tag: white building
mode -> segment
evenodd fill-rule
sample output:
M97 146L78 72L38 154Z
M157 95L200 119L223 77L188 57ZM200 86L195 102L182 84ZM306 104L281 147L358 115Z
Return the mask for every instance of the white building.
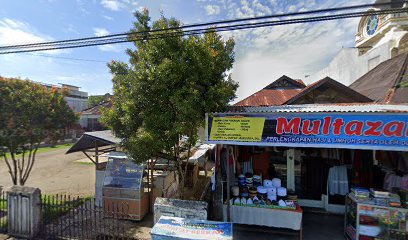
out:
M68 90L68 95L64 98L70 108L75 112L80 112L88 108L88 93L83 91L79 91L80 87L66 84L62 83L58 83L60 84L59 86L40 82L32 81L38 84L40 84L49 89L55 88L59 90L60 92L63 88L64 89Z
M68 95L64 98L71 109L75 112L80 112L88 108L88 94L89 93L78 90L81 88L76 86L65 84L59 83L61 84L61 88L64 88L68 90Z
M376 16L378 15L366 16L362 17L358 26L355 42L355 48L343 48L332 60L327 67L311 75L304 80L309 84L327 76L336 80L347 86L351 84L359 78L383 62L392 58L400 54L408 51L408 4L403 4L397 3L386 6L385 5L380 8L372 8L367 11L372 11L387 8L407 8L407 13L401 13L391 14ZM376 3L385 3L391 0L377 0Z

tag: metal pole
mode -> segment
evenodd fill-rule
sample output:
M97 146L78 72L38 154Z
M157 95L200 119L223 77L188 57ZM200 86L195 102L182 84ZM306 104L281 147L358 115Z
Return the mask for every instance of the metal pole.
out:
M227 153L227 160L226 158L227 163L227 167L226 171L227 175L227 220L229 223L230 219L230 171L229 154L229 150L227 145L226 149Z
M99 154L97 142L95 140L95 157L96 167L98 165L99 161Z

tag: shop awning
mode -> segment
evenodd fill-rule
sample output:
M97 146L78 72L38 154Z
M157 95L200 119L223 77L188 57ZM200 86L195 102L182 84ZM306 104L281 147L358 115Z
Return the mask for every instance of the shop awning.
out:
M120 139L114 136L111 130L106 130L105 131L85 132L81 137L66 153L66 154L83 151L95 148L96 146L99 147L107 146L112 145L116 145L120 143Z
M382 150L408 151L408 104L394 105L370 103L357 103L353 104L324 104L290 105L267 107L231 107L228 112L206 114L206 142L213 144L223 144L257 146L309 147L361 149Z

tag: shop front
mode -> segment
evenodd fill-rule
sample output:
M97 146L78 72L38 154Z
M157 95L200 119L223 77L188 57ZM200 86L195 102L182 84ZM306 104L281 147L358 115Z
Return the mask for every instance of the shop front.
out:
M320 105L298 105L275 107L235 107L228 112L208 114L206 118L206 139L208 143L217 144L217 158L216 179L222 190L222 200L224 204L224 220L242 224L250 224L292 229L302 231L302 207L320 208L330 212L349 214L345 225L350 226L346 235L352 239L360 239L358 233L366 237L391 236L389 231L394 230L405 233L407 228L403 223L407 222L408 216L405 212L405 200L404 195L408 186L408 105L352 104L332 104ZM360 217L360 207L360 203L367 208L366 203L372 206L371 218ZM393 228L386 224L393 212L399 216L393 220ZM359 194L355 195L356 190L368 191L368 196L361 198ZM376 195L375 191L379 192L384 195Z

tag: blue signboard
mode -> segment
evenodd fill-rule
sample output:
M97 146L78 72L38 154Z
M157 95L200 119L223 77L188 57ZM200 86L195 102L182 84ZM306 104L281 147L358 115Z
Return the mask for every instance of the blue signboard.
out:
M190 239L205 240L209 239L222 240L232 240L232 223L210 221L198 220L193 220L175 217L162 216L159 220L154 226L151 231L152 238L153 240L184 239Z
M243 145L274 146L299 147L315 147L338 148L385 150L408 151L408 115L395 113L323 113L262 113L226 114L220 113L207 116L206 135L206 139L208 143L213 143Z

